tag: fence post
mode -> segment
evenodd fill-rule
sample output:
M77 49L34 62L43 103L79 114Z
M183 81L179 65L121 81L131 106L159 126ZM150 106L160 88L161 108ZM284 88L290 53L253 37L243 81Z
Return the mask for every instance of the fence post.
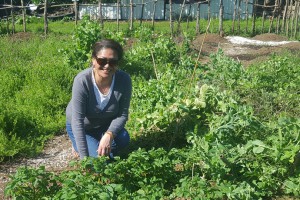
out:
M48 0L45 0L44 7L44 32L46 36L48 32L48 23L47 12L48 4Z
M22 11L23 25L23 32L26 32L26 14L24 6L24 0L21 0Z

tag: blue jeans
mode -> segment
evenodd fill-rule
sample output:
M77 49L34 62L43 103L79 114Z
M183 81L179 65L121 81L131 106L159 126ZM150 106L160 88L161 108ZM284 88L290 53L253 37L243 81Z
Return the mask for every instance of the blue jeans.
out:
M121 150L127 146L128 146L130 139L129 135L126 129L124 127L117 135L112 142L112 148L111 152L115 155ZM98 153L97 152L100 141L104 133L105 132L101 132L97 133L86 133L86 137L89 155L89 156L94 157L98 157ZM68 121L66 124L66 130L71 141L74 149L77 153L78 151L76 143L75 138L72 131L71 125Z

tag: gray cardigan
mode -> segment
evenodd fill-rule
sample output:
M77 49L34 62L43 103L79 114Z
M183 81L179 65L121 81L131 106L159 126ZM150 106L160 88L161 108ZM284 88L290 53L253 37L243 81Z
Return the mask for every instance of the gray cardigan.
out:
M132 85L130 76L125 72L118 70L115 74L115 82L109 102L103 110L100 110L94 91L92 79L92 67L91 67L84 70L77 75L74 80L72 90L72 98L68 105L66 110L67 122L71 123L72 129L78 150L81 158L89 156L88 151L86 138L85 136L86 132L91 133L110 131L116 135L120 130L124 128L125 124L128 119L128 114L132 90Z

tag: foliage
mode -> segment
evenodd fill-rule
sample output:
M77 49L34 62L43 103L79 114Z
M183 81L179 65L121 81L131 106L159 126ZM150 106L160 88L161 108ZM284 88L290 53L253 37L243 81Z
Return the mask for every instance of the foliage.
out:
M23 152L28 155L41 151L42 145L45 140L61 130L64 124L64 110L69 97L68 93L71 88L70 84L73 76L73 71L62 64L62 59L58 60L57 43L53 43L51 39L44 41L38 37L34 37L28 41L11 41L9 38L1 40L1 51L4 53L0 55L2 61L1 70L1 83L0 92L1 90L0 105L2 105L0 122L1 126L0 147L0 155L1 159L8 156L13 156L18 153Z
M125 160L117 157L115 162L109 162L106 157L90 158L75 163L63 172L48 172L43 168L21 168L13 175L5 190L5 196L20 199L182 199L268 199L283 195L299 197L300 152L299 141L300 133L299 104L297 103L299 79L298 57L288 54L283 56L275 55L265 62L254 65L246 69L239 63L223 55L221 51L211 56L210 62L205 65L196 62L188 47L190 36L184 35L182 43L179 45L167 35L150 33L149 29L142 27L136 31L133 38L127 39L124 31L116 34L112 31L99 29L98 25L88 20L79 25L72 40L76 42L68 46L69 40L63 37L56 43L57 39L51 38L12 42L8 39L2 39L0 58L4 62L1 66L0 103L2 108L0 118L0 156L12 156L24 151L41 148L43 141L53 133L64 127L64 110L70 97L73 78L79 70L85 68L90 58L90 47L97 40L103 38L114 38L128 48L121 68L131 74L133 81L133 95L127 127L131 134L133 150Z

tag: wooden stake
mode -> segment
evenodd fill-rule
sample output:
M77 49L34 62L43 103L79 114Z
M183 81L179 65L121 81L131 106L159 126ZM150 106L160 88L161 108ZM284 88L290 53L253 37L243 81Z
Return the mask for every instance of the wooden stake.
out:
M21 0L22 11L23 25L23 32L26 32L26 13L24 5L24 0Z
M169 4L170 8L169 10L170 10L169 17L170 19L169 18L170 22L170 25L171 37L173 37L173 29L172 14L172 0L169 0Z
M256 8L257 0L255 0L253 6L252 22L252 35L255 35L255 31L256 27L255 26L256 14L257 6Z
M220 0L219 13L219 34L222 38L224 34L223 29L223 0Z
M129 28L132 32L133 28L133 0L130 0L130 28Z
M295 13L296 17L295 21L294 34L294 38L298 37L297 36L298 28L298 22L299 16L300 12L299 14L300 8L300 3L298 0L296 3L295 9Z
M202 4L198 3L197 4L197 9L196 24L196 33L199 34L200 32L200 18L199 20L200 16L200 5Z
M119 20L120 6L120 0L117 0L117 32L119 32Z
M47 14L48 4L48 0L45 0L44 7L44 32L46 36L48 33L48 19Z
M140 23L140 27L142 24L143 17L144 9L144 0L142 0L142 6L141 10Z
M12 24L12 34L16 33L15 32L15 28L14 15L14 11L13 0L11 0L11 10Z
M103 31L104 26L103 22L102 7L102 0L98 0L99 15L99 21L100 27Z
M236 12L236 8L237 0L235 0L234 3L234 9L232 21L232 33L234 33L235 29L235 22Z
M264 33L265 17L266 13L266 0L264 0L263 11L262 20L262 24L261 33Z
M154 31L154 24L155 18L156 6L157 0L155 0L153 4L153 8L152 19L152 28Z

